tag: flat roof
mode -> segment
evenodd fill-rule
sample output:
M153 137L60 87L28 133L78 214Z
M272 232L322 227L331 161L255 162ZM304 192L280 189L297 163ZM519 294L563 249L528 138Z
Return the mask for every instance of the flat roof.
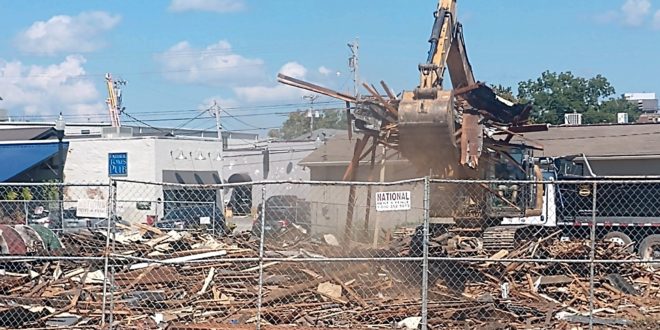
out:
M163 127L154 127L142 126L124 125L121 127L129 127L133 129L135 135L143 135L147 136L173 134L175 135L184 136L217 137L217 130L203 130L179 128L179 129ZM7 129L14 129L18 130L23 129L50 128L54 127L55 122L35 122L13 121L0 122L0 133ZM71 123L67 122L66 127L67 135L71 136L76 135L84 135L92 137L98 137L100 132L96 134L84 134L81 132L73 132L72 128L78 128L82 130L85 128L96 128L111 127L110 123ZM255 133L236 132L223 130L222 134L224 138L228 138L248 140L255 140L259 138L259 134Z
M652 123L636 123L634 124L574 125L549 126L549 131L524 133L524 137L540 144L545 148L541 151L536 151L537 155L555 157L580 154L584 154L591 157L639 157L660 156L660 124ZM514 141L518 143L524 143L523 139L515 138Z

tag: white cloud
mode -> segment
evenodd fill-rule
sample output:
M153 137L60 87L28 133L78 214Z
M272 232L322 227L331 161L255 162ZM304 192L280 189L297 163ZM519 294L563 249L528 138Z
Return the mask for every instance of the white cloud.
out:
M303 79L307 74L307 69L303 66L300 64L296 62L289 62L285 64L284 64L278 72L285 75L295 78L299 79Z
M45 55L51 55L64 52L90 52L103 47L105 43L99 38L100 34L113 28L118 24L121 19L119 15L112 15L106 12L100 11L94 11L90 12L83 12L76 16L59 15L51 17L48 21L39 21L35 22L28 28L18 34L15 40L18 47L21 51Z
M306 93L302 89L296 88L278 83L274 85L264 85L235 87L233 90L238 99L241 101L249 103L260 103L277 102L294 100L298 100ZM305 79L308 71L304 66L296 62L288 62L282 66L278 72L298 79Z
M241 10L245 9L245 4L243 0L172 0L169 7L169 10L174 12L193 11L207 11L221 13L241 11Z
M325 66L320 66L318 69L318 71L321 75L326 76L327 76L333 72Z
M653 21L652 24L653 28L657 30L660 30L660 10L659 10L657 11L656 11L653 17Z
M208 98L201 103L198 107L199 111L208 109L213 103L213 100L217 100L218 104L230 113L236 114L232 108L237 107L246 107L263 105L282 104L297 104L305 102L302 97L311 93L304 90L275 82L270 78L255 84L246 85L242 85L231 88L233 94ZM280 124L286 117L273 115L269 116L248 117L241 119L244 121L249 121L250 125L246 125L245 122L233 119L227 114L223 119L229 129L238 129L260 127L269 127ZM277 72L300 79L307 80L319 78L331 84L332 79L324 79L320 72L315 71L311 72L303 65L295 61L291 61L283 65ZM260 113L255 108L251 113ZM334 74L329 76L334 79ZM247 112L239 112L243 115Z
M182 83L194 83L214 85L234 86L253 83L260 81L266 77L263 60L256 58L252 59L234 53L229 42L222 40L217 43L210 45L203 49L194 48L186 41L180 42L161 54L157 57L163 67L165 77L170 80Z
M650 12L651 6L650 0L626 0L624 4L622 5L621 10L623 14L623 19L625 24L631 26L641 26Z
M249 103L260 103L277 102L293 100L299 100L304 94L303 90L284 85L276 85L272 86L260 86L240 87L234 88L234 92L240 100Z
M84 57L77 55L69 55L60 63L46 66L26 65L17 60L9 62L0 59L0 90L4 99L0 105L10 110L13 115L23 114L28 115L51 115L62 112L66 115L77 114L96 114L105 112L105 106L100 95L92 81L85 77L85 71L83 65L86 61Z
M639 27L646 25L648 16L650 15L652 5L650 0L625 0L624 2L618 10L610 10L595 16L596 21L602 23L618 23L632 27Z

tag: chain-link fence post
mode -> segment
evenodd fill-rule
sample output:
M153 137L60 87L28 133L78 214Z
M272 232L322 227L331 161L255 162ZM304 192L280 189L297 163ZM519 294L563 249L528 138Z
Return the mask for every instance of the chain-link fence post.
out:
M59 179L61 180L58 184L58 214L60 223L61 223L62 228L63 230L65 226L64 213L64 182L62 178Z
M256 213L260 216L260 228L259 259L259 271L258 286L257 309L257 323L256 328L261 330L261 322L262 308L263 295L264 271L263 267L264 265L263 260L264 256L265 236L265 232L266 228L265 224L266 202L266 185L263 183L261 191L261 211Z
M428 260L429 246L429 231L430 199L430 183L429 178L427 175L424 179L424 185L423 218L423 254L422 277L422 289L421 296L422 300L421 313L421 329L426 330L428 325L428 282L429 264Z
M589 329L592 330L593 328L594 297L595 267L594 263L595 257L596 224L597 200L597 183L593 181L592 188L592 215L590 231L590 276L589 280L590 284L589 291Z
M211 208L212 212L211 228L212 234L214 237L216 234L216 219L217 215L216 214L217 202L213 204ZM225 219L224 221L226 221ZM224 217L223 218L224 220Z
M28 202L26 201L23 202L24 215L24 219L25 219L24 223L25 225L29 225L29 219L30 215L28 206Z
M106 308L108 292L108 284L110 284L110 290L109 294L113 296L113 283L109 283L109 258L112 251L111 246L111 236L115 232L110 229L112 228L111 221L116 215L116 210L117 192L116 194L117 181L111 179L108 187L109 191L108 198L108 214L106 234L106 243L104 249L104 270L103 275L104 275L102 299L102 305L101 326L105 326L106 318L106 312L110 312L109 319L110 328L112 327L113 317L113 313L112 308L108 309ZM112 247L114 247L114 238L112 241Z

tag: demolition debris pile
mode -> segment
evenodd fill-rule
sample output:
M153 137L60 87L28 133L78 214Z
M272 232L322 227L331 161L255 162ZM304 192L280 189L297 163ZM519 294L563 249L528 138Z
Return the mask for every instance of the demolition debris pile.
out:
M259 262L259 241L247 233L220 238L204 234L167 232L141 225L118 233L112 238L107 273L103 252L107 238L102 232L70 234L62 239L66 247L60 259L28 259L4 260L0 296L0 326L12 328L48 327L99 327L102 319L118 328L157 328L180 329L193 327L222 328L230 324L255 325L261 292L261 324L319 327L369 327L416 326L421 317L422 259L410 258L409 237L393 241L387 248L375 249L352 244L349 250L327 236L292 242L269 242L264 249L264 261ZM478 260L429 259L428 312L430 325L444 328L485 327L499 324L514 327L566 328L589 321L590 281L589 242L561 242L555 238L529 242L514 250L503 250ZM594 323L608 326L631 327L660 319L660 309L656 302L660 293L658 274L644 265L633 263L598 263L594 264ZM627 249L610 245L596 244L595 259L624 261L635 258ZM260 289L260 270L264 271Z

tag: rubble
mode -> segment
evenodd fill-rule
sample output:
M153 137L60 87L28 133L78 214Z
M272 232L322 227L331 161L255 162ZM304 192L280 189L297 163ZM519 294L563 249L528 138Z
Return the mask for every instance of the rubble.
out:
M62 236L65 248L61 260L20 260L4 262L0 295L1 326L12 328L32 328L62 326L98 328L104 312L106 321L117 328L156 329L160 328L191 329L206 325L210 328L234 325L254 325L257 321L260 291L262 324L275 326L416 328L421 319L422 261L410 258L409 235L398 235L389 246L377 249L356 244L334 246L322 236L289 244L267 245L264 252L263 271L263 287L259 288L259 241L248 233L216 238L207 234L176 232L167 233L141 225L115 234L106 274L103 250L107 237L100 233L84 232ZM430 326L444 328L571 328L589 321L589 243L584 241L564 242L556 238L552 240L529 242L511 251L483 252L478 261L437 259L429 259L428 317ZM660 309L656 302L660 293L659 274L639 263L594 263L594 323L603 325L624 327L639 323L659 325ZM595 253L597 260L629 260L635 258L630 252L613 244L597 243ZM543 257L543 262L515 262L506 260ZM370 258L367 262L349 260L353 257ZM108 292L105 307L103 297L104 283ZM80 260L64 258L68 256L89 256ZM585 262L560 262L582 258Z

